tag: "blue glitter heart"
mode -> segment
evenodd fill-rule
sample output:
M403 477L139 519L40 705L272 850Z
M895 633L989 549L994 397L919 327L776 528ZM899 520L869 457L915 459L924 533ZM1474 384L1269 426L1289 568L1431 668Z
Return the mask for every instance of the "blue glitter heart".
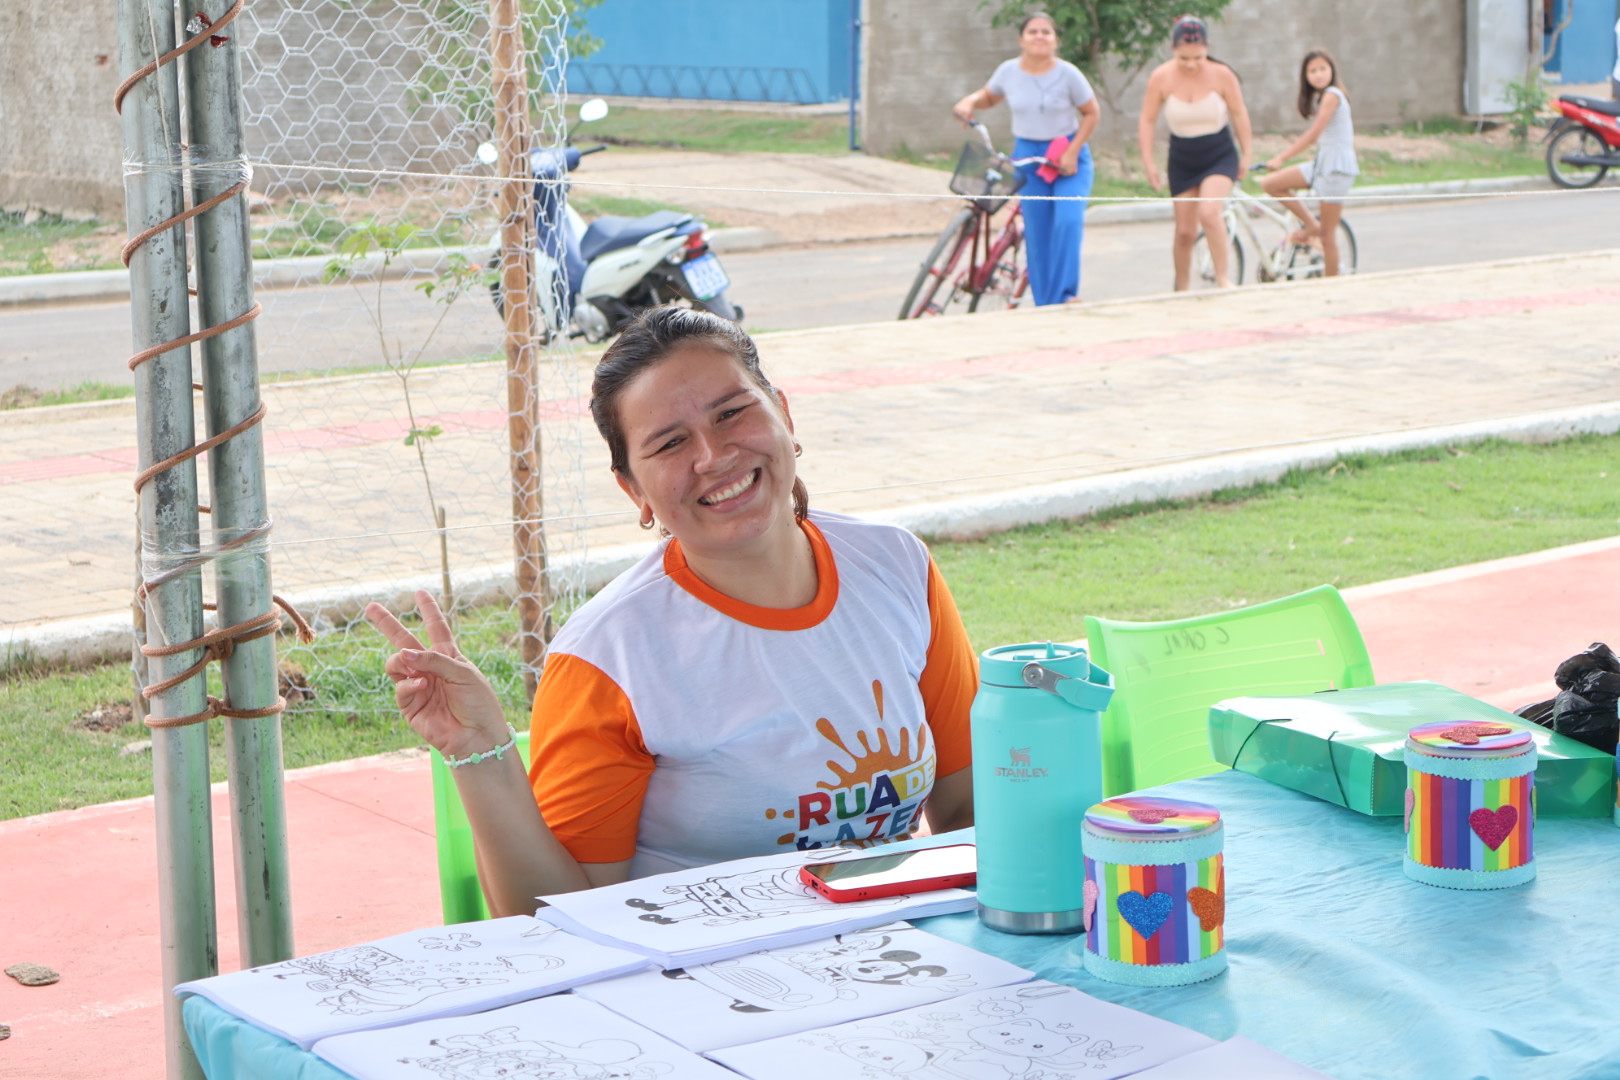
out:
M1171 895L1165 892L1155 892L1146 896L1136 891L1126 891L1117 898L1116 906L1121 916L1144 940L1148 940L1158 931L1171 914L1173 903Z

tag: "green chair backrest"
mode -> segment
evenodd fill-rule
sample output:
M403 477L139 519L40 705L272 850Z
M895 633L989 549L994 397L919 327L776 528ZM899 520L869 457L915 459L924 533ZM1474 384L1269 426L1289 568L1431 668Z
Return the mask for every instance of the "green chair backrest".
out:
M490 915L478 877L472 831L451 772L437 751L430 750L442 912L445 925L488 919ZM529 732L523 731L517 735L516 749L526 767L528 762Z
M1102 720L1105 795L1110 796L1226 769L1210 753L1207 731L1209 708L1218 701L1239 695L1291 695L1374 684L1371 664L1359 629L1338 591L1328 584L1294 595L1232 611L1166 622L1130 622L1085 618L1091 660L1114 675L1117 690Z

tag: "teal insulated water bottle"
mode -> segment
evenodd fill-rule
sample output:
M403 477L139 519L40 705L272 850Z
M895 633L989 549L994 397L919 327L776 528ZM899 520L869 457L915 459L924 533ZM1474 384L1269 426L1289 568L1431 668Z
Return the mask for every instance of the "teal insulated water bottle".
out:
M980 685L971 710L979 915L985 926L1008 933L1074 933L1082 929L1084 898L1082 824L1086 810L1103 798L1100 716L1114 692L1112 676L1090 662L1085 649L1045 642L990 648L980 656Z

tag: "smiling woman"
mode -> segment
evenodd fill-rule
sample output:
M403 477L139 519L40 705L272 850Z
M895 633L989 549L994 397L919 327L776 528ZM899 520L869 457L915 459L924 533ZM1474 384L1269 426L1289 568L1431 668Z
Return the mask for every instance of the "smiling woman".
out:
M753 340L734 324L703 311L658 307L631 322L597 366L591 408L619 485L639 509L643 526L662 525L666 541L575 612L552 645L533 706L530 775L506 749L509 733L489 683L462 656L430 595L418 593L429 649L377 604L366 614L400 650L387 662L401 709L413 728L450 761L473 829L483 885L496 915L533 911L533 897L745 856L839 844L865 846L907 838L925 819L935 832L972 824L968 712L977 684L977 663L949 591L922 542L902 529L809 510L787 399L765 378Z

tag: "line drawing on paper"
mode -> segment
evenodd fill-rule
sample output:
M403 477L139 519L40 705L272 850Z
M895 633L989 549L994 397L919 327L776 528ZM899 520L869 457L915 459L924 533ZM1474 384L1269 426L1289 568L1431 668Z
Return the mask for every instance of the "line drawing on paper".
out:
M412 1009L435 996L473 987L501 985L512 981L510 976L554 969L565 965L560 957L542 954L522 954L494 957L489 960L438 958L409 959L367 944L253 969L279 980L301 980L312 993L330 995L314 1001L314 1006L336 1015L361 1016ZM453 954L483 945L466 933L450 934L448 952ZM446 947L433 944L447 939L428 937L417 942L425 949Z
M944 994L955 994L976 988L972 976L952 973L941 964L918 963L925 958L913 949L891 948L895 939L889 933L836 935L828 947L792 953L757 953L689 968L664 970L665 978L693 981L729 1000L732 1011L747 1013L787 1011L861 997L863 986L939 987Z
M705 925L716 926L798 913L827 910L827 902L798 880L798 869L796 865L788 868L761 870L711 878L687 884L666 886L662 891L670 898L660 901L633 898L623 901L627 906L644 910L638 919L657 924L670 925L701 918ZM895 906L905 902L906 897L887 897L863 902L871 906Z
M674 1068L667 1062L638 1060L644 1055L640 1045L630 1040L606 1038L590 1039L576 1046L540 1039L520 1039L518 1026L502 1026L479 1033L459 1034L433 1040L428 1044L445 1052L434 1057L403 1057L396 1060L403 1064L413 1064L446 1080L629 1080L653 1080Z
M881 1018L846 1027L841 1033L821 1032L799 1038L800 1044L838 1053L861 1065L861 1076L870 1080L900 1076L910 1080L1082 1080L1089 1072L1111 1068L1107 1063L1140 1051L1143 1047L1115 1045L1111 1040L1077 1031L1067 1022L1048 1023L1027 1013L1026 1004L1043 997L1066 993L1062 988L1038 985L1018 988L979 1002L976 1009L954 1008L949 1000L924 1013Z

